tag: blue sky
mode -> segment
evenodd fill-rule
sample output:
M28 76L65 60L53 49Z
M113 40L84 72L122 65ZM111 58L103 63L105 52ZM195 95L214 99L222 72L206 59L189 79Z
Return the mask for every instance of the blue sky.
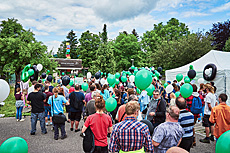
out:
M107 24L108 35L109 39L114 39L120 32L125 31L131 32L134 28L140 36L145 32L150 30L153 28L153 24L157 24L161 22L165 23L172 17L179 19L180 22L184 22L189 28L191 32L197 32L198 29L207 31L211 28L213 23L222 22L228 20L230 17L230 0L67 0L69 1L61 0L0 0L0 21L5 20L8 18L16 18L23 25L25 29L31 29L35 34L36 39L47 45L49 50L53 49L55 53L60 44L65 38L69 31L73 28L79 39L82 32L89 30L94 33L99 33L103 28L103 23Z

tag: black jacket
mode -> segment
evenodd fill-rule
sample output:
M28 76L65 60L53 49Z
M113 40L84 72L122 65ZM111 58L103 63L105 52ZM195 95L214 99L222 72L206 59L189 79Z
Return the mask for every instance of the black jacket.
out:
M166 116L166 104L165 100L161 98L159 105L157 108L154 118L155 119L155 123L161 123L165 122Z

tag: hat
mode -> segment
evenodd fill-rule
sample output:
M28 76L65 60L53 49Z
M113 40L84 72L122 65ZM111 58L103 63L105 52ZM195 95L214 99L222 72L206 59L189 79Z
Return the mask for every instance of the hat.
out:
M167 81L167 83L171 84L171 81Z

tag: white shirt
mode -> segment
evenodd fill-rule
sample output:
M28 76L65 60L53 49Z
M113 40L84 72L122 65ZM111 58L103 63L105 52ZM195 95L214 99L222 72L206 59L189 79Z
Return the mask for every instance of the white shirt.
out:
M34 91L34 85L32 85L32 86L28 88L28 96L29 94L30 93Z
M206 95L205 102L204 114L209 115L211 115L211 109L210 111L208 105L210 102L212 109L215 105L216 99L216 96L210 92Z

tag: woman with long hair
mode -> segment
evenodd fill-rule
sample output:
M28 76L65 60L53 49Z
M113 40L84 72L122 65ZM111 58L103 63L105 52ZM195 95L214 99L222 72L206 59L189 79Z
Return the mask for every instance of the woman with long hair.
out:
M24 101L23 103L24 98L23 94L20 92L21 90L22 89L18 88L17 87L15 96L16 102L15 104L17 112L16 113L16 120L19 121L24 121L24 119L22 119L22 112L24 105Z
M59 91L57 87L53 88L53 93L54 95L49 97L48 104L52 105L51 106L51 110L52 118L54 114L60 114L60 113L64 114L63 105L67 104L67 105L69 104L67 100L66 100L64 96L58 94ZM65 129L65 123L55 123L54 121L53 125L54 123L54 139L57 140L58 140L59 135L59 131L58 128L62 129L61 130L61 139L65 139L67 137Z
M104 84L100 92L100 95L102 95L105 101L110 97L109 91L107 90L108 86L107 84Z
M94 114L89 116L86 120L82 129L82 132L83 134L90 125L90 127L94 135L95 147L95 148L93 153L108 153L108 149L107 134L112 132L112 121L110 116L104 113L105 103L105 102L102 96L100 94L95 101L96 113Z

